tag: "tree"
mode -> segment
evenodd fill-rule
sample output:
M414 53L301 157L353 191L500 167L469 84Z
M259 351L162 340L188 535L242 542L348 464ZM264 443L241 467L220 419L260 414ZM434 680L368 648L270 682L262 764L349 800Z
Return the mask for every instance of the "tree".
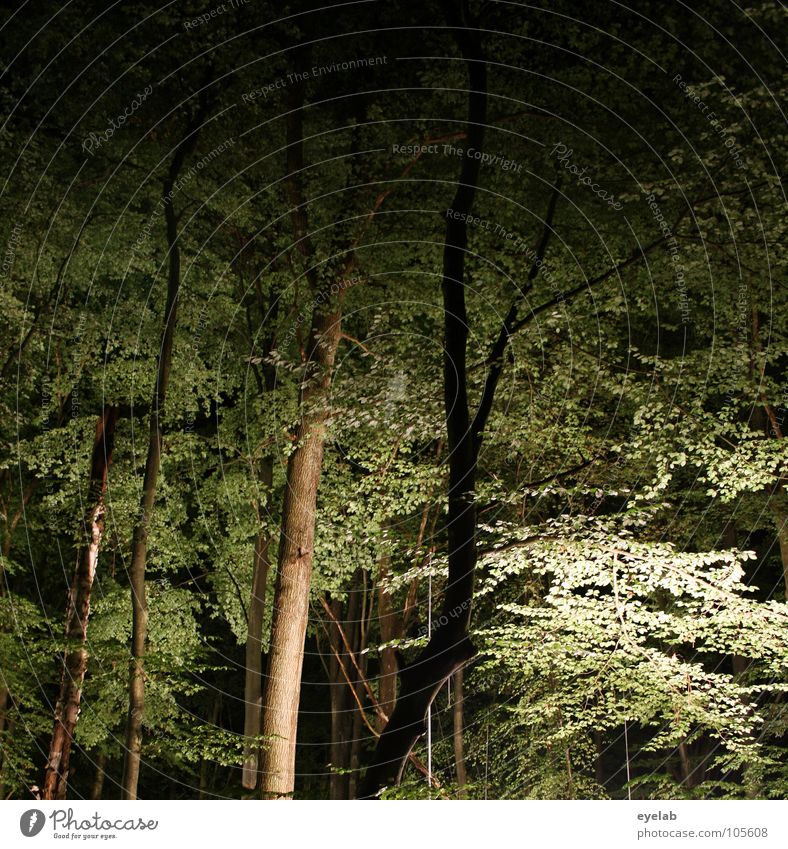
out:
M288 122L287 174L295 243L308 264L306 275L313 301L299 404L302 411L295 437L296 446L289 458L284 499L270 647L264 692L262 732L267 739L261 763L263 797L285 798L292 795L295 775L295 746L304 640L306 632L314 543L316 501L322 466L332 369L340 336L341 308L350 267L347 263L338 283L320 282L309 242L308 222L303 195L298 184L298 175L303 169L303 84L299 81L292 86Z
M133 618L132 641L132 656L129 681L129 705L126 729L126 751L124 763L123 799L136 799L139 778L145 698L144 659L148 628L148 609L146 589L146 561L150 524L155 501L161 458L165 401L172 365L178 301L181 278L178 221L174 206L177 182L185 161L195 148L208 109L207 88L203 87L199 96L199 103L183 138L175 149L164 184L161 203L164 209L168 249L167 295L164 310L164 324L156 378L151 405L149 438L139 515L135 525L131 555L130 576Z
M0 626L0 796L118 797L125 767L145 765L124 792L142 798L353 798L781 798L786 795L785 494L785 219L780 8L758 1L744 11L703 2L681 16L654 0L636 5L435 3L392 5L232 4L212 18L195 4L83 3L41 3L5 18L0 83ZM97 414L118 410L101 520L95 459ZM212 92L204 122L194 124L200 90ZM135 728L125 746L130 700Z
M89 506L84 521L85 542L78 558L66 613L66 634L67 646L63 662L63 676L55 710L55 721L42 791L43 799L64 799L66 794L70 753L78 717L81 692L88 661L86 646L91 591L98 564L98 559L104 533L105 496L108 470L112 456L117 410L110 406L98 420L91 464L87 501Z

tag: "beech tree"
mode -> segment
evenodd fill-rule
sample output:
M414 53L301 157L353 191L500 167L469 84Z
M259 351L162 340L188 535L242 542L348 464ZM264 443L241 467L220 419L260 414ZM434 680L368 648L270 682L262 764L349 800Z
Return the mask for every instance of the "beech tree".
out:
M87 502L89 506L84 523L84 532L86 539L80 552L66 611L66 639L77 644L66 649L62 682L55 709L55 724L50 745L42 795L46 799L65 798L71 745L78 717L82 686L87 668L88 656L86 646L91 591L98 564L104 529L105 498L108 468L111 461L117 410L110 407L98 420L91 463Z
M126 753L123 782L123 798L136 799L139 776L142 729L145 696L144 661L148 624L148 608L146 595L145 576L149 529L154 506L161 459L163 432L162 422L172 363L179 292L181 281L181 269L178 221L174 206L177 182L187 158L194 149L207 112L207 93L204 88L200 93L198 107L183 139L175 149L163 187L162 203L164 207L168 248L167 261L168 274L162 340L151 407L149 439L139 517L134 527L130 571L133 619L132 638L132 659L129 682L129 708L126 732Z
M388 798L649 799L786 797L786 409L784 123L785 68L778 51L784 12L765 1L747 7L534 3L529 7L455 0L413 6L234 3L212 17L195 4L40 4L3 18L0 157L0 793L5 798Z

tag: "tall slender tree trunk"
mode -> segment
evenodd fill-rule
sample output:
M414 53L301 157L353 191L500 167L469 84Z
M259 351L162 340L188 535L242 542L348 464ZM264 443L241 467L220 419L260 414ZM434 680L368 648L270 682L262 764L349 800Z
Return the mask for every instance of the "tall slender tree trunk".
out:
M603 733L594 729L593 736L595 751L595 778L596 782L600 787L604 787L605 783L605 773L603 756L605 751Z
M248 789L255 789L258 783L259 771L260 744L258 738L261 732L262 716L262 630L265 611L265 602L270 562L270 530L265 526L257 534L255 540L251 598L248 616L248 630L245 654L245 682L244 757L242 775L242 785ZM265 457L261 462L259 478L265 493L265 505L269 508L273 478L273 458ZM264 521L261 515L257 521Z
M377 589L378 615L381 642L386 643L402 638L408 631L409 625L417 610L417 602L419 581L418 576L414 577L407 589L402 611L396 612L391 596L385 587L391 565L389 553L383 553L378 562L378 585ZM397 650L393 648L385 648L380 651L380 667L378 685L378 700L383 716L379 711L376 715L376 730L381 733L396 704L398 667ZM430 514L430 504L426 503L423 509L415 547L417 554L413 562L414 567L422 565L425 561L421 554L423 544L427 533ZM429 537L433 538L440 510L436 510L429 531ZM435 456L440 456L440 446Z
M768 502L775 521L782 566L786 602L788 602L788 494L780 480L773 489ZM762 407L756 407L753 411L753 422L758 430L762 430L766 439L784 439L783 422L761 388L763 372L757 377L755 373L755 358L751 351L750 362L750 372L754 382L757 380ZM751 347L759 356L763 353L760 338L760 322L757 308L753 306L751 310Z
M785 596L786 603L788 600L788 508L786 508L786 494L783 488L779 487L775 493L771 496L769 502L772 513L774 517L777 530L777 537L780 553L783 573Z
M693 777L693 772L689 749L687 743L683 741L678 745L678 750L681 767L682 784L689 790L694 786Z
M327 421L329 414L329 394L332 370L340 335L341 293L333 296L328 288L319 290L313 312L305 372L300 404L302 412L295 439L297 447L289 458L284 499L268 669L264 690L263 734L268 737L261 760L261 785L264 798L287 798L293 795L295 776L295 749L304 642L307 627L315 529L317 494L321 475Z
M391 596L385 587L385 582L390 570L390 556L386 553L379 559L378 570L378 609L381 640L384 644L401 637L402 627L400 618L394 610ZM398 667L395 648L383 648L380 653L380 667L378 697L379 704L385 716L391 717L396 701ZM376 722L377 730L382 731L387 721L378 715Z
M349 794L349 778L347 771L350 767L350 752L349 745L352 728L351 715L355 708L352 703L352 696L344 674L350 674L344 644L340 632L340 624L343 619L341 602L335 599L330 602L332 618L328 625L330 656L328 661L330 694L331 724L329 798L333 800L347 799ZM344 663L344 673L341 665Z
M260 740L262 717L262 634L268 579L270 568L270 550L272 539L270 520L273 497L273 482L274 460L273 455L265 454L253 470L263 497L256 500L254 506L257 516L258 530L254 541L251 597L249 606L245 661L244 758L242 772L242 787L251 790L257 789L259 778ZM279 310L280 292L272 285L266 305L260 282L260 274L253 267L251 286L244 281L243 266L240 260L238 264L241 287L240 298L246 305L247 324L249 331L248 343L255 347L254 321L251 306L247 297L253 286L257 295L258 321L268 322L274 329ZM252 362L252 369L261 399L268 397L276 385L276 368L269 364L260 364ZM263 340L261 350L271 353L276 345L276 332L272 329ZM241 250L254 242L250 239L242 242Z
M207 792L209 784L208 771L211 762L209 758L203 756L200 765L200 772L198 794L198 798L203 799L207 797ZM207 718L208 724L212 727L218 727L221 715L222 701L222 691L217 691L214 697L210 713ZM213 778L215 779L216 775L216 765L214 762Z
M102 795L106 772L105 773L107 758L103 752L97 755L95 764L96 770L90 796L91 800L97 800L101 799Z
M324 606L330 613L327 625L330 653L328 661L331 711L331 757L330 798L340 800L353 798L360 760L360 746L364 736L365 716L361 711L368 696L376 710L378 704L372 693L366 674L366 649L371 609L363 568L358 568L354 574L343 616L341 602L335 599L331 602L325 601Z
M331 656L329 665L332 675L330 683L331 691L331 759L330 798L340 800L351 798L352 761L357 717L356 700L363 689L363 683L359 681L356 666L359 660L359 652L361 628L359 627L362 614L362 595L359 589L361 569L354 574L343 615L341 602L333 600L330 605L333 617L328 625ZM355 663L348 652L353 651Z
M384 787L399 780L413 746L426 729L425 720L427 710L448 677L460 669L476 652L468 636L476 559L476 511L474 495L478 446L477 441L483 429L470 419L467 392L466 348L468 331L464 285L465 253L467 246L467 218L472 208L479 176L479 160L465 156L451 211L447 211L443 263L444 345L444 391L449 457L448 525L449 570L439 624L425 648L414 662L400 671L400 690L395 709L379 740L361 787L361 796L374 796ZM460 12L451 0L442 3L469 70L468 147L482 151L487 101L487 79L479 29L471 22L466 2L459 3Z
M361 746L364 736L364 720L360 711L356 709L353 713L351 728L350 759L350 771L348 777L348 799L355 799L359 779L361 760ZM358 682L355 687L357 698L363 701L364 697L362 684ZM366 655L361 655L359 659L359 664L363 670L366 665Z
M463 685L464 673L462 667L454 673L452 678L453 688L453 736L455 767L460 798L464 797L464 789L467 782L467 774L464 750L464 690Z
M329 409L332 371L339 341L344 282L333 286L319 281L312 264L313 252L309 239L307 211L298 176L303 168L303 129L304 81L299 80L288 88L287 143L287 191L292 210L294 245L308 263L306 275L314 299L300 395L300 418L295 437L296 448L288 459L267 674L264 686L262 730L267 739L261 759L261 786L263 798L292 799L295 781L296 733L313 558L317 496L321 473Z
M339 297L326 293L327 307L316 306L313 313L305 382L301 400L302 416L296 434L297 447L288 460L268 668L264 691L263 735L268 736L261 761L261 784L264 798L292 798L295 779L295 750L304 643L307 628L314 542L317 493L321 475L328 410L331 373L339 339L340 310Z
M87 502L90 505L84 518L83 532L86 538L79 551L76 568L69 594L66 616L65 635L67 644L63 661L63 671L55 711L54 725L42 789L42 799L64 799L66 795L71 750L79 713L81 694L88 661L88 652L86 646L91 593L104 532L105 500L108 467L111 462L117 411L114 407L110 407L98 418L92 454Z
M348 623L353 627L353 639L351 643L351 649L355 657L355 663L351 661L355 674L353 678L353 688L355 692L353 699L354 705L363 705L366 699L365 686L367 679L367 664L368 656L366 651L368 643L369 625L372 612L374 596L368 593L366 572L360 568L357 573L359 602L357 622ZM364 717L361 710L354 710L353 717L350 751L350 769L348 791L348 798L355 798L360 772L362 739L364 735Z
M206 94L202 95L196 114L185 137L176 148L164 185L162 202L164 207L168 250L168 280L163 333L151 410L148 447L139 514L133 532L130 574L132 609L132 630L129 684L129 705L126 728L125 754L121 793L121 799L136 799L140 769L145 697L144 660L148 629L148 608L146 592L146 569L148 540L156 495L162 448L162 422L172 363L174 340L177 321L177 305L180 283L180 250L177 218L174 207L175 184L186 158L194 149L207 109Z

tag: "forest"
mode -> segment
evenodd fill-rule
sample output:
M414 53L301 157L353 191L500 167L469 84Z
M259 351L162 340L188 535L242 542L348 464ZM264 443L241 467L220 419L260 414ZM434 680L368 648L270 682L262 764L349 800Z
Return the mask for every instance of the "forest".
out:
M0 32L0 799L276 799L575 800L784 799L788 796L788 367L785 188L786 8L770 1L400 0L38 2L3 4Z

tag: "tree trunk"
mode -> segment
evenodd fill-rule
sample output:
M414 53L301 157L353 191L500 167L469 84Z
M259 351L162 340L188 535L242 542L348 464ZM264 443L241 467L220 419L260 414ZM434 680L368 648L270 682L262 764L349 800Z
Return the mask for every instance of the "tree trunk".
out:
M786 505L786 492L782 482L778 480L769 498L768 503L775 520L778 542L780 550L786 603L788 601L788 509ZM759 399L763 406L753 408L752 420L757 429L762 431L765 438L784 439L783 422L778 416L775 409L769 402L759 384ZM753 307L751 311L751 341L753 350L762 356L762 348L760 340L760 322L757 308ZM754 373L754 358L751 352L750 363L750 372L754 382L756 377Z
M245 656L245 685L244 758L241 784L248 789L255 789L258 784L260 747L257 737L261 734L262 712L262 629L265 610L265 601L270 561L269 553L270 535L268 528L263 528L256 535L254 547L254 560L251 598L248 617L248 631ZM273 477L273 458L266 457L261 461L260 484L264 488L266 508L270 506Z
M317 494L322 468L331 375L340 333L341 295L332 295L325 288L319 295L313 313L305 378L301 401L302 416L296 434L297 447L289 459L282 515L282 523L267 679L265 683L263 734L270 738L263 751L261 784L264 797L287 798L293 795L295 775L295 748L303 653L308 616L314 541Z
M151 408L148 449L139 514L133 532L130 574L132 609L132 632L129 683L129 705L126 728L125 756L121 792L121 799L136 799L140 767L145 692L144 675L144 660L148 626L148 609L146 593L146 564L149 532L155 502L162 447L162 421L172 362L174 339L177 322L177 304L180 282L180 251L177 218L174 207L175 184L186 158L193 150L207 110L207 99L202 95L196 115L186 135L176 149L164 185L162 202L164 206L168 249L168 282L163 335Z
M786 497L784 488L781 485L769 500L770 507L775 520L777 531L777 537L780 551L784 582L785 599L788 603L788 512L783 501Z
M332 671L331 688L331 758L330 799L345 800L351 798L351 777L353 749L356 727L356 702L353 692L357 698L363 686L358 679L358 673L342 636L343 632L358 663L359 653L359 621L362 610L362 601L358 586L361 576L358 569L353 577L352 586L349 592L343 617L341 603L335 599L330 606L334 618L328 624L331 655L329 667Z
M200 764L200 772L198 794L198 799L203 799L207 797L207 790L209 785L208 776L208 769L210 762L207 757L202 756ZM207 718L208 724L212 727L218 727L221 715L222 699L222 695L221 691L217 691L214 697L209 717ZM214 764L213 778L216 779L216 764Z
M720 536L721 543L727 549L735 549L737 546L737 532L736 523L732 517L726 521ZM741 655L733 654L731 657L732 669L734 676L740 676L746 672L749 664L749 659Z
M395 613L390 594L383 586L390 569L390 556L386 554L379 559L378 584L378 607L381 642L386 643L402 636L402 628L399 616ZM385 648L380 651L380 666L378 698L379 704L386 717L390 717L393 712L396 700L397 678L397 663L395 648ZM378 715L376 725L378 731L382 731L387 721Z
M352 697L345 676L351 674L343 641L340 632L340 624L342 617L341 603L336 599L329 604L333 617L328 624L330 655L328 663L330 675L329 684L330 690L331 725L329 798L333 800L341 800L349 798L349 777L346 771L350 768L350 751L349 747L352 724L350 720L354 707L351 703ZM345 663L345 674L343 674L341 663Z
M455 766L459 791L458 798L464 798L464 788L467 783L467 774L465 762L464 747L464 704L463 681L464 675L462 667L454 673L452 681L453 685L453 735Z
M411 633L418 617L418 601L419 577L417 573L409 583L405 596L401 613L394 613L391 600L387 594L379 594L379 603L381 631L381 640L386 641L403 638ZM435 509L428 532L430 504L426 503L423 509L415 549L416 555L411 563L414 569L425 566L435 547L430 547L430 553L422 553L426 533L430 541L434 539L438 519L441 512L440 505ZM382 656L381 662L394 677L393 681L388 682L389 694L392 699L385 713L389 717L395 708L397 687L396 677L398 668L398 650L386 650L386 655ZM390 560L386 559L381 565L380 582L390 567ZM435 456L439 458L442 451L442 440L439 440ZM386 720L379 717L381 723L377 730L382 730Z
M691 789L694 785L693 778L693 772L688 745L684 742L681 742L678 747L681 766L682 783L687 789Z
M359 568L354 574L346 605L346 613L342 616L342 604L336 600L322 604L329 613L328 628L330 655L328 662L331 712L331 757L330 797L333 801L353 798L357 779L360 759L360 748L367 720L362 707L368 695L376 711L379 706L373 695L366 674L366 649L370 611L364 571Z
M400 692L394 711L379 740L361 788L361 795L371 797L393 782L398 782L413 746L425 730L425 713L447 679L476 654L468 635L476 558L476 510L474 497L477 449L477 436L470 420L467 394L466 347L468 330L464 286L465 253L467 245L467 219L474 201L480 166L479 160L465 156L451 211L447 211L442 286L444 309L444 391L449 455L448 532L449 570L442 611L428 644L415 662L400 671ZM486 68L482 54L479 30L468 21L467 3L462 3L462 15L457 16L454 4L446 0L444 6L462 53L467 62L469 75L468 148L482 151L486 118Z
M298 710L313 558L316 506L329 413L331 377L339 339L344 285L331 286L318 281L313 265L305 272L314 298L300 399L301 416L295 438L296 447L288 460L267 675L264 687L263 733L267 738L261 760L261 782L263 798L292 799L295 780L295 756ZM295 246L310 264L312 257L305 202L297 176L303 170L303 124L304 82L298 81L288 88L287 145L287 189L292 209Z
M367 665L368 657L366 650L368 644L369 624L373 607L372 598L367 591L366 575L363 569L359 569L357 574L360 587L358 592L360 599L358 621L349 623L353 628L352 650L355 656L355 663L351 662L354 669L353 684L355 695L353 699L353 705L363 705L365 698L365 685L367 681ZM353 712L350 753L349 798L355 798L359 780L361 760L361 745L364 733L364 715L360 709Z
M603 758L605 749L602 732L595 730L593 735L595 750L595 779L600 788L605 786L605 777L604 762Z
M104 531L105 497L108 467L111 462L117 413L116 408L110 407L98 419L92 455L87 502L90 506L84 518L83 531L87 541L80 550L67 604L65 634L67 644L63 661L63 671L55 711L54 725L42 789L42 798L47 800L64 799L66 795L70 756L74 733L78 719L82 687L88 662L86 645L91 593Z
M263 496L256 500L254 506L257 515L258 529L254 544L252 586L248 618L248 628L245 657L245 676L244 757L242 773L242 787L251 790L257 789L259 777L260 741L262 718L262 634L270 561L271 532L270 525L274 462L273 456L265 455L253 472ZM257 342L254 326L267 322L275 329L281 294L272 284L267 304L260 283L262 272L252 267L252 284L245 282L242 262L238 263L241 287L240 300L246 304L247 326L249 330L248 343L254 348ZM276 368L269 363L262 364L253 362L252 367L260 397L264 398L275 390L277 373ZM270 353L276 348L276 332L273 328L263 340L261 349ZM255 321L247 295L253 287L257 295L258 316ZM241 238L241 250L254 243L251 236Z
M101 799L104 784L106 763L107 759L103 752L98 754L95 765L96 771L91 790L90 799L97 800Z

